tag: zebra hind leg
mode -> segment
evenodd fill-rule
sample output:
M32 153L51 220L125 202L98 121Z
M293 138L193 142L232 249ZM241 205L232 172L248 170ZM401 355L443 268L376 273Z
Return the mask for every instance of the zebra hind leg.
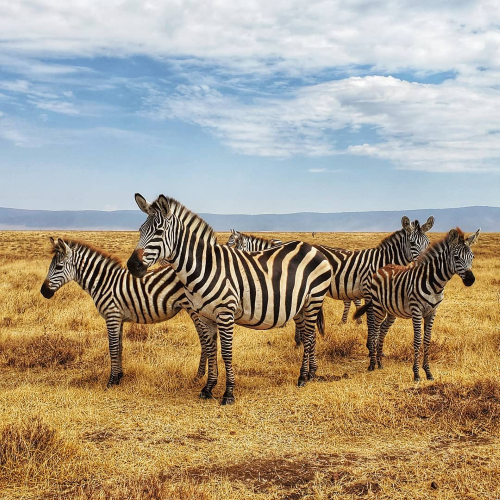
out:
M432 328L435 316L435 313L434 313L424 318L424 351L423 368L426 374L427 380L435 380L430 370L429 361L429 351L431 340L431 336Z
M416 382L420 381L418 357L422 341L421 334L421 326L422 318L419 310L415 311L412 311L412 318L414 333L414 366L413 364L414 380Z
M226 389L221 404L226 405L234 404L235 400L234 393L235 381L234 372L232 366L232 345L234 326L234 315L231 313L224 313L219 314L217 323L220 339L222 357L225 365L226 377Z
M202 331L203 343L206 356L208 360L208 375L206 384L200 393L200 399L213 399L212 390L216 386L218 379L217 354L217 327L215 323L210 323L199 320L203 325Z
M383 346L385 337L389 329L395 321L396 317L391 315L387 315L387 316L381 325L380 328L379 338L377 348L377 365L379 369L383 369L382 356L383 358Z
M111 364L111 371L107 386L109 388L114 385L119 385L120 381L123 376L122 363L122 351L123 347L122 343L123 331L123 324L121 316L112 316L106 318L106 322L108 334L108 341Z
M346 324L347 322L349 312L351 304L351 301L349 300L344 300L343 303L344 303L344 307L342 316L341 320L341 324Z

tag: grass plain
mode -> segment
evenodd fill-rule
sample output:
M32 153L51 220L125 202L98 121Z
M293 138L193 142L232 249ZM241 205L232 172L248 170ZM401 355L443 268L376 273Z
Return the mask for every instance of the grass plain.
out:
M89 297L74 283L65 286L48 301L39 292L51 259L48 235L81 239L126 260L138 240L137 233L129 232L0 232L0 498L167 499L370 498L410 499L423 498L456 499L500 498L500 258L500 234L482 234L474 250L476 283L469 289L455 276L448 286L433 329L431 366L436 381L412 382L412 321L397 320L387 337L385 369L367 373L366 323L339 325L342 302L325 299L326 336L317 340L320 379L299 390L296 386L302 351L294 347L294 325L262 332L236 327L234 345L237 403L223 408L217 399L209 401L197 399L203 382L193 381L200 351L197 335L187 315L182 313L168 322L149 326L125 325L124 374L121 385L105 391L109 370L106 328ZM384 234L364 233L301 233L278 233L265 235L287 240L298 239L346 248L366 248L377 244ZM220 378L214 394L220 401L224 388L224 369L219 358ZM220 233L220 242L227 241L228 234ZM432 242L444 236L433 233Z

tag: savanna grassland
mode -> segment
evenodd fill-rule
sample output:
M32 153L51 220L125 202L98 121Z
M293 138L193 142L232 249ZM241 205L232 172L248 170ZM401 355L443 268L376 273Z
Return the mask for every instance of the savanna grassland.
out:
M105 325L90 299L74 282L64 287L49 301L39 293L51 259L48 236L67 236L89 242L126 260L138 240L137 233L0 232L0 498L45 498L109 499L170 498L175 499L320 498L461 499L500 498L500 234L481 234L474 251L475 284L467 289L457 276L448 285L434 325L431 364L435 381L412 382L412 321L397 320L387 337L385 369L367 373L366 323L339 325L343 303L325 299L326 337L317 341L320 379L300 389L296 387L302 352L294 347L294 325L264 332L235 328L234 359L237 404L223 408L217 399L208 401L197 398L203 382L193 381L199 357L199 341L189 317L183 312L169 322L150 326L125 325L124 374L121 385L105 391L110 369ZM344 248L365 248L377 244L384 234L317 234L313 241ZM224 369L219 358L220 378L214 394L220 401L224 388ZM272 234L272 238L313 240L310 234ZM221 234L220 241L226 242L228 234ZM430 234L433 241L444 235Z

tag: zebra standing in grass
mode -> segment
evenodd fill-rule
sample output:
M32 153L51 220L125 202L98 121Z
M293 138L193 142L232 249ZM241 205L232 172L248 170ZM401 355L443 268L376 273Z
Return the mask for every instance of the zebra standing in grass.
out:
M200 378L204 376L207 357L210 347L205 339L208 334L207 328L190 306L186 298L184 287L171 267L164 267L146 274L141 280L134 277L115 259L101 251L81 242L49 238L52 242L54 256L50 265L48 274L41 288L41 294L49 300L60 287L74 279L84 290L90 294L99 313L105 319L107 327L111 362L111 372L107 387L118 384L123 375L122 366L122 344L123 322L146 324L161 322L173 318L182 308L187 311L194 323L199 336L202 349L198 371L196 378Z
M313 245L326 256L332 268L333 274L329 289L328 296L338 300L345 300L364 299L366 303L371 298L371 281L373 274L376 270L389 264L406 265L417 259L421 252L426 249L429 244L429 239L425 233L431 229L434 223L434 217L430 217L421 227L418 221L411 222L405 215L401 220L402 228L385 238L376 247L367 249L354 251L328 247L323 245ZM373 324L372 311L368 308L368 331ZM356 319L360 316L356 315Z
M300 329L304 345L304 351L298 386L304 385L308 379L314 377L317 367L315 355L315 325L323 332L322 304L331 280L331 270L327 260L320 252L307 243L295 241L262 252L248 253L223 245L218 245L212 229L205 221L175 200L162 195L150 205L141 195L136 194L135 198L140 209L148 215L146 222L141 226L139 244L127 263L131 273L138 277L143 276L149 266L162 259L167 259L186 288L186 293L194 310L217 326L226 373L226 389L221 404L230 404L234 402L234 375L232 365L232 338L235 323L253 329L268 329L281 326L293 318ZM201 398L212 398L212 388L217 384L217 358L209 353L209 370L207 384L200 394Z
M372 307L373 312L373 323L368 341L370 353L370 364L368 370L373 371L377 360L378 368L382 368L382 352L385 335L397 317L412 319L414 332L414 362L413 369L415 382L420 380L418 359L421 343L421 324L424 319L424 351L423 368L428 380L433 380L429 365L428 355L431 338L431 332L437 308L443 299L443 289L455 273L461 278L465 286L471 286L476 280L471 270L473 255L470 247L477 241L480 230L465 239L462 231L457 228L450 231L447 237L431 246L422 254L414 265L406 267L390 265L380 269L374 274L371 285L371 299L355 315L360 316Z
M229 246L233 246L238 249L246 251L262 251L277 245L284 244L279 240L275 239L269 240L244 233L236 231L232 229L230 237L227 244ZM342 316L341 323L344 324L347 322L348 314L351 304L351 300L344 300L344 308ZM361 299L353 299L357 309L361 306ZM359 324L361 323L361 319L359 318L355 321ZM299 346L300 341L296 342ZM318 245L315 246L321 250Z

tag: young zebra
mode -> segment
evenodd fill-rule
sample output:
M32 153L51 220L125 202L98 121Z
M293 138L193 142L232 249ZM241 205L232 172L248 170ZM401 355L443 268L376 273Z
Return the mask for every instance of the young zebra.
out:
M443 289L455 273L461 278L465 286L471 286L476 280L471 270L473 255L470 247L477 241L480 230L470 236L465 241L463 232L457 228L450 231L447 237L431 246L422 254L414 265L406 267L391 265L381 268L374 274L371 286L371 300L354 315L359 317L369 309L373 308L373 323L368 341L370 353L370 364L368 370L373 372L376 360L379 368L383 368L381 357L385 335L397 317L412 319L414 332L414 362L413 369L415 382L420 380L418 358L421 342L421 322L424 318L424 354L423 367L428 380L433 380L428 359L431 332L437 308L443 299Z
M304 385L308 379L314 377L317 367L315 356L315 325L323 330L322 304L331 279L331 270L327 260L320 252L307 243L295 241L262 252L248 253L217 243L214 233L208 224L177 201L162 195L150 205L141 195L136 194L136 201L140 209L148 215L146 222L141 226L139 243L126 265L134 276L143 276L149 266L162 259L166 259L170 263L187 290L186 293L194 310L217 326L226 373L226 389L221 404L230 404L234 402L234 375L232 365L232 338L235 323L253 329L268 329L281 326L293 318L300 329L304 345L304 351L298 386ZM209 370L207 384L200 394L201 398L212 398L212 388L217 384L217 359L209 353Z
M204 338L209 335L208 328L193 310L186 299L184 287L171 267L164 267L146 274L142 280L133 277L117 260L101 251L81 242L50 238L54 255L46 278L41 288L41 294L49 300L59 288L74 279L92 298L99 313L106 321L111 362L111 372L107 387L118 384L123 375L122 366L122 335L124 322L147 324L160 322L173 318L182 308L187 311L194 323L199 336L202 350L197 375L197 379L204 376L208 350L215 348Z
M229 246L233 246L238 249L246 251L262 251L277 245L283 244L280 240L275 239L269 240L244 233L239 232L232 229L230 237L227 244ZM352 300L344 300L344 308L342 316L341 323L344 324L347 322L348 314ZM353 299L357 309L361 306L361 299ZM301 344L300 338L296 333L296 340L297 346ZM359 324L361 323L361 319L359 318L355 321ZM321 250L320 246L316 245L317 248Z

